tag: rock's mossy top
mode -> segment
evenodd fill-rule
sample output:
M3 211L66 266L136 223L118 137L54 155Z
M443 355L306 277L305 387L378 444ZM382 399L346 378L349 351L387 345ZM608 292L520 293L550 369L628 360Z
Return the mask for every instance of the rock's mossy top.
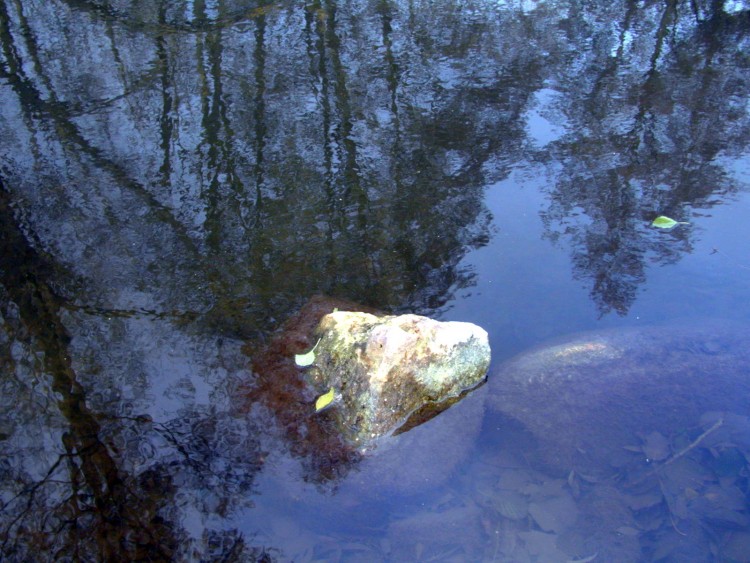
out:
M441 322L418 315L380 316L359 312L337 311L323 316L316 330L320 340L316 350L316 361L308 373L309 382L321 393L333 387L340 396L339 404L331 411L342 434L353 444L364 445L379 437L393 433L406 423L412 414L429 405L450 405L464 392L475 387L484 380L490 361L490 350L486 331L471 323L457 322Z

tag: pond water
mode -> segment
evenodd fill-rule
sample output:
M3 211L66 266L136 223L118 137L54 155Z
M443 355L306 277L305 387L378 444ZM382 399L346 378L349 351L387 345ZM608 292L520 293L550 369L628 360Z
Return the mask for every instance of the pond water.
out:
M3 560L403 561L750 561L750 372L745 345L750 319L750 2L733 0L569 1L254 2L243 0L0 0L0 480L0 537ZM315 468L285 431L278 412L254 398L253 360L300 306L319 293L390 311L474 322L488 330L494 355L488 383L436 418L383 444L371 455ZM666 230L650 225L659 214L684 222Z

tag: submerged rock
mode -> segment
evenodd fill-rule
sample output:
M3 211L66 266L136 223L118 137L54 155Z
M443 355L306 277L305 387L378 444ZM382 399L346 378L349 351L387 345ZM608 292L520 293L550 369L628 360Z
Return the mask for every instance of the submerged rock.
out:
M340 399L331 413L341 434L352 444L360 446L409 426L408 422L413 416L421 420L433 416L457 401L462 394L483 382L490 362L490 352L487 333L475 324L460 322L439 322L419 315L379 316L361 312L336 311L323 317L315 332L320 338L316 348L315 362L307 374L308 380L320 392L333 389Z
M575 335L562 341L527 352L501 365L490 379L487 409L520 421L537 439L541 460L561 471L608 471L639 454L647 462L662 462L675 454L674 437L700 433L702 415L710 411L745 413L750 412L750 326L705 321L700 324L612 330Z
M487 385L471 392L459 402L426 423L399 434L380 441L376 450L363 457L356 470L340 483L339 494L364 500L375 498L412 495L427 490L434 489L454 475L457 467L471 456L481 429Z

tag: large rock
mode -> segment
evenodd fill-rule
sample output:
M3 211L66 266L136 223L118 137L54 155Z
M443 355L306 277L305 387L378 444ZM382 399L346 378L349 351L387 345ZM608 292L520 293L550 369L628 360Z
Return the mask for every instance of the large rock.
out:
M643 458L660 460L671 452L667 446L657 447L657 438L666 444L687 432L692 436L701 428L702 417L711 411L745 414L750 411L750 326L720 322L702 322L693 324L610 330L576 335L525 353L501 365L489 380L488 409L520 421L537 439L540 458L552 467L566 473L573 469L584 474L599 471L605 474L633 457L633 449L641 449Z
M434 490L454 475L456 469L470 457L475 449L484 416L484 404L487 394L487 384L470 393L455 405L425 423L399 434L379 441L378 448L363 458L356 468L340 485L339 494L364 500L398 496L407 496L420 493L426 490Z
M361 312L336 311L323 317L315 332L320 339L315 350L315 363L307 373L308 381L322 394L333 388L338 398L330 412L341 434L355 446L365 446L377 439L411 426L415 418L421 422L453 404L465 393L484 381L491 360L487 332L472 323L456 322L439 322L419 315L379 316Z
M344 399L358 386L353 383L344 385L344 369L324 379L318 371L324 364L334 367L334 359L324 337L326 323L320 322L332 313L335 320L344 311L367 313L366 318L383 320L381 312L344 300L317 295L310 299L266 345L256 348L249 342L244 351L253 358L254 379L249 389L236 396L238 414L270 416L274 423L269 425L269 431L280 432L290 454L302 462L305 481L317 483L341 483L352 468L357 468L356 479L351 480L351 489L363 490L358 484L362 478L370 488L375 482L392 491L408 492L446 477L460 460L468 454L478 431L483 412L483 394L472 393L471 401L464 401L432 423L379 443L376 455L371 447L365 460L363 454L365 449L347 429L343 412L347 408ZM485 342L477 347L486 351L486 362L473 374L464 374L464 381L444 386L436 384L442 379L448 381L454 377L433 366L423 366L423 370L411 373L413 378L420 372L437 389L436 393L423 393L423 404L401 403L394 395L398 389L390 388L391 399L389 408L374 395L372 401L382 406L381 411L400 404L399 416L391 415L392 425L381 420L378 433L401 432L420 424L463 396L463 385L474 386L483 380L489 361L489 352L484 331L476 329L479 338ZM328 391L332 385L343 398L324 412L315 412L316 397ZM453 358L456 366L467 363L461 354L447 354L457 341L447 338L448 333L441 331L433 345L442 342L444 359ZM426 337L430 332L427 326L451 326L453 336L475 331L462 323L437 323L425 318L421 325ZM310 351L319 339L314 367L306 368L295 364L295 356ZM390 351L398 347L407 357L408 347L394 345L409 340L402 335L402 339L388 339ZM363 340L358 347L364 352L367 344ZM404 421L411 408L412 414Z

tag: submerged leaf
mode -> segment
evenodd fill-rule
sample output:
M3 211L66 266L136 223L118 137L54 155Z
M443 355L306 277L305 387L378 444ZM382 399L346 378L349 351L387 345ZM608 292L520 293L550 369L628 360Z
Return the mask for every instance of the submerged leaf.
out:
M328 392L318 397L315 404L315 413L319 412L327 408L334 400L336 395L334 387L331 387Z
M645 436L642 450L648 459L659 461L666 459L670 453L670 444L668 439L660 433L656 431L652 431L649 435Z
M529 504L525 496L513 491L501 490L498 493L493 500L493 506L499 515L512 520L521 520L527 516Z
M598 556L598 552L597 552L590 556L589 556L579 559L574 559L568 560L568 563L588 563L595 560Z
M665 216L659 216L652 221L652 226L664 229L669 229L679 224L690 224L686 222L677 221L669 217Z
M528 511L541 530L545 532L550 532L559 534L572 527L578 517L578 511L575 502L568 492L561 492L560 496L555 496L547 498L541 498L536 501L529 504Z

